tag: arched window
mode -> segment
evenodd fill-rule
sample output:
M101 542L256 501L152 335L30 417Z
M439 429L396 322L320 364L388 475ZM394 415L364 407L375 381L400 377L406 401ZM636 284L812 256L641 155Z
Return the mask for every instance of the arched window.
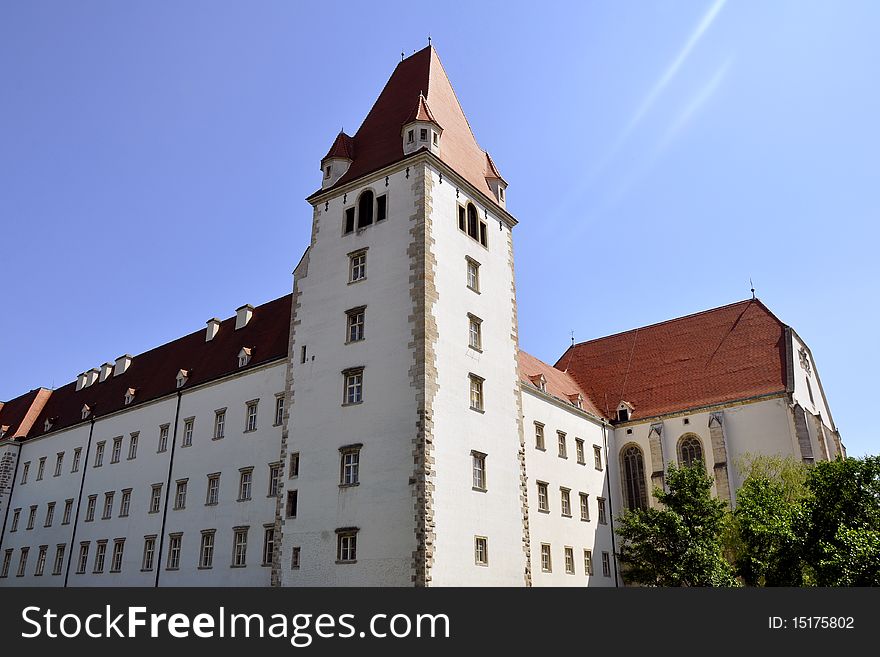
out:
M475 239L478 239L478 226L479 224L477 210L473 204L469 203L467 206L467 231L468 235Z
M625 502L628 509L647 509L647 494L644 471L644 461L641 449L636 445L631 445L624 448L621 457L623 468L623 481Z
M366 190L360 195L358 202L358 229L373 224L373 217L374 195L371 190Z
M703 452L701 442L697 436L693 434L686 434L679 440L679 462L682 467L689 467L696 461L703 462Z

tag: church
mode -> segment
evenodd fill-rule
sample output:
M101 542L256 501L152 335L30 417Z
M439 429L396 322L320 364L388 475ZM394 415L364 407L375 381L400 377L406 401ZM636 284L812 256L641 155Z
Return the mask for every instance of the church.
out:
M507 183L489 153L480 148L433 46L400 61L355 135L339 133L320 162L320 187L307 199L312 211L311 239L295 268L292 293L259 306L245 305L174 341L137 355L126 354L86 371L57 390L37 389L0 404L0 586L620 586L614 521L624 510L656 504L650 490L663 484L667 466L701 461L714 481L714 495L733 504L743 477L736 465L745 454L781 454L812 462L845 455L810 349L797 333L756 298L573 345L551 365L520 350L513 246L517 220L507 209Z

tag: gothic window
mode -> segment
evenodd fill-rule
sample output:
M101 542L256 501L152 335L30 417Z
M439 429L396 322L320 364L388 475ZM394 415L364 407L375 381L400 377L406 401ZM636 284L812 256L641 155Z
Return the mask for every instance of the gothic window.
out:
M467 209L467 232L469 236L475 239L478 239L478 214L476 208L473 204L468 204Z
M371 190L365 190L358 199L358 229L362 228L372 224L373 222L373 215L374 195Z
M622 452L621 459L623 467L624 498L628 509L647 509L647 495L644 471L644 458L641 450L638 446L630 444Z
M703 461L703 452L701 442L697 436L693 434L686 434L679 440L679 464L684 467L689 467L696 461Z

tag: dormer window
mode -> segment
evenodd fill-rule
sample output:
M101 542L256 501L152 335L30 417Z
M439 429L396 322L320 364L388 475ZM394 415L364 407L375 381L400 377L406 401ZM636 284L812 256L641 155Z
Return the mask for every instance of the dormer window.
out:
M623 401L619 404L616 414L617 416L617 421L622 422L626 422L630 420L633 409L632 405L627 402Z
M50 419L46 419L44 423L44 432L49 432L52 428L53 424L51 420Z
M81 412L81 418L84 420L88 418L91 412L91 408L86 404L82 407Z
M579 394L569 396L569 398L572 405L581 410L583 409L583 397Z
M189 374L187 370L181 369L178 373L176 377L176 386L178 389L184 386L188 379Z
M411 143L410 144L414 142L414 130L409 130L407 133L407 143Z
M243 367L249 364L251 357L252 349L247 347L243 347L240 351L238 355L238 366Z
M126 406L131 404L133 402L136 392L134 388L128 388L125 394L124 399L124 403Z
M543 374L540 374L529 378L535 386L542 392L546 392L546 379Z

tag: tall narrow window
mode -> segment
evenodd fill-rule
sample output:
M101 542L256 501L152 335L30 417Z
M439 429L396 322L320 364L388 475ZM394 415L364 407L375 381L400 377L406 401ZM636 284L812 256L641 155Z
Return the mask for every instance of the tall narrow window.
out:
M284 393L276 395L275 411L274 416L275 420L274 422L274 426L281 426L283 422L284 404Z
M121 457L122 441L122 436L113 439L111 455L111 463L118 463Z
M252 477L253 469L251 468L240 469L240 475L239 494L238 501L244 501L252 499Z
M536 449L541 450L545 450L544 424L535 421L535 443Z
M233 553L233 567L246 567L248 527L236 527L234 530Z
M355 207L350 207L345 209L345 221L344 234L348 234L353 232L355 228L355 215L356 211Z
M574 557L574 552L572 547L565 546L564 550L565 570L566 574L575 574Z
M29 547L22 547L20 552L20 556L17 574L18 577L23 577L25 573L28 557L29 551Z
M541 563L542 571L547 573L552 572L551 545L542 542L541 547Z
M575 438L576 446L576 452L577 460L578 464L585 464L585 460L584 441L579 438Z
M637 445L632 444L624 448L622 455L623 469L624 497L627 508L631 510L647 508L647 494L644 473L644 463L642 451Z
M262 566L270 566L272 565L275 542L275 531L274 526L264 526L263 552L262 557Z
M74 499L66 499L62 519L62 525L70 524L71 520L73 503Z
M805 379L806 386L809 398L812 405L815 405L815 403L811 385L809 379Z
M571 517L571 510L570 489L562 487L560 488L561 506L561 512L562 516L567 517Z
M566 434L561 431L557 431L558 453L559 458L567 458L567 449Z
M478 351L482 351L481 326L482 320L474 315L468 314L469 338L469 347Z
M344 372L344 397L343 402L345 405L358 404L363 401L363 368L355 368Z
M54 519L55 502L51 502L47 504L47 510L44 527L51 527Z
M549 512L548 484L545 482L537 482L538 504L538 511L545 512Z
M188 484L188 479L183 479L176 482L176 489L174 501L174 509L179 510L184 509L186 505L186 501Z
M2 569L0 569L0 578L4 578L8 577L9 572L12 559L14 551L15 550L11 548L5 550L2 565Z
M64 454L65 453L61 452L56 454L56 461L54 475L57 477L61 475Z
M136 459L139 436L139 432L135 432L130 434L129 446L128 453L128 459L132 460Z
M488 541L487 537L481 536L476 536L474 544L475 564L479 566L488 566Z
M374 195L371 190L365 190L360 196L358 200L358 229L360 229L370 225L373 223Z
M590 520L589 507L589 495L584 492L579 493L580 505L580 516L581 520L587 522Z
M155 552L156 536L144 536L144 545L142 561L142 571L152 571L153 567Z
M219 503L220 473L214 473L207 476L206 505L215 505Z
M130 511L131 495L132 489L125 489L121 491L121 499L120 504L119 517L127 517Z
M480 264L469 258L466 259L467 269L467 287L473 291L480 292L479 271Z
M169 433L169 425L164 425L160 426L159 434L158 447L157 452L163 452L167 450L167 446Z
M22 475L20 485L25 485L27 482L28 475L30 467L30 461L23 463L22 470Z
M267 496L270 497L277 497L278 493L282 469L282 463L275 463L273 464L269 464L269 484Z
M294 452L290 454L289 461L289 478L293 478L298 477L300 464L300 456L299 452Z
M483 389L484 379L471 373L469 376L470 388L470 409L483 412L484 408L484 400Z
M287 491L285 514L287 518L296 518L298 507L298 491L294 489Z
M256 430L257 426L258 400L253 400L246 403L246 421L245 432L251 432Z
M194 427L194 418L188 418L184 420L184 424L182 440L181 447L188 447L192 446Z
M349 282L355 282L363 280L366 278L366 251L360 251L350 254L349 255Z
M46 457L41 457L38 462L38 467L36 480L39 481L43 479L44 473L45 471Z
M93 573L99 574L104 572L106 554L107 544L107 539L96 541L96 549L95 558L93 566Z
M341 457L340 472L340 486L351 486L359 484L359 466L361 445L351 445L340 448Z
M56 550L53 568L53 575L60 575L62 572L64 563L64 559L66 548L66 544L59 544L56 546Z
M150 505L149 509L149 513L158 513L160 509L161 501L162 484L154 484L151 488Z
M603 525L607 524L606 508L605 499L603 498L597 498L598 519L598 523Z
M383 221L387 216L387 195L382 195L376 196L376 222Z
M122 568L124 549L124 545L125 539L115 539L114 541L113 550L111 558L111 563L110 572L121 572Z
M208 569L212 568L213 564L214 548L215 530L203 530L201 536L199 566L200 569Z
M12 521L10 531L13 532L17 531L20 518L21 509L20 508L13 510L13 514Z
M486 454L476 451L472 451L472 486L474 490L484 491L487 490L486 467Z
M478 239L478 227L479 223L477 209L473 204L469 203L466 208L467 212L467 234L474 239Z
M38 553L37 561L34 574L36 576L42 576L44 573L48 547L47 545L42 545L44 546L39 546Z
M584 549L584 561L585 575L589 576L593 575L592 551L588 549Z
M223 438L225 434L225 422L226 408L222 409L215 410L215 420L213 436L213 440L219 440Z
M96 509L97 499L97 495L89 495L87 502L87 506L85 520L86 522L90 522L94 520Z
M113 502L115 494L113 491L105 492L105 500L103 510L102 519L110 519L112 516L112 512Z
M357 529L344 529L342 530L337 530L337 563L352 563L356 561L357 557Z
M350 343L363 340L365 336L365 307L359 307L346 311L347 326L346 331L346 342Z
M90 542L82 542L80 545L80 549L77 562L76 574L84 574L86 571L89 554Z
M610 554L606 551L602 551L602 560L603 576L607 577L611 577L611 571Z
M182 543L182 533L176 533L172 534L169 534L169 547L166 565L166 570L178 570L180 566L180 562Z
M74 451L73 460L71 470L71 472L78 472L80 463L81 455L81 448L76 448Z
M686 467L690 467L697 461L703 462L703 454L702 445L698 437L694 434L687 434L679 440L679 461L681 466Z
M31 531L34 527L38 506L36 505L32 505L29 510L28 522L26 529Z
M101 467L103 463L103 460L105 448L105 442L103 441L98 443L97 443L96 447L94 467Z
M603 470L602 452L602 448L597 445L593 445L594 455L594 466L596 470Z
M300 569L301 553L301 546L293 546L291 553L291 569Z

